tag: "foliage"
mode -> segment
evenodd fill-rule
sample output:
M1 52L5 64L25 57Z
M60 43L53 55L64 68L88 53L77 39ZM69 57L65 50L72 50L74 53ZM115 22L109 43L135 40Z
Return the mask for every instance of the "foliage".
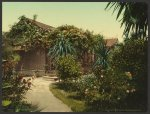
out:
M65 39L63 34L60 35L60 36L56 41L55 45L52 47L50 49L48 54L53 58L57 58L61 56L66 56L68 54L75 54L75 50L71 43L70 44L70 39Z
M102 39L101 38L98 42L98 43L95 47L95 51L94 49L97 59L94 65L94 67L96 66L100 66L99 65L103 68L101 69L104 69L108 68L108 60L110 49L111 48L107 47L107 42Z
M34 20L29 19L24 16L22 16L19 18L19 22L13 25L10 30L8 34L7 35L8 38L12 40L13 45L19 45L26 50L30 50L31 49L39 46L43 48L48 48L50 44L50 40L48 38L50 30L48 29L43 29L35 24L36 21Z
M124 44L120 45L117 50L114 51L111 64L116 69L123 72L130 72L133 78L130 84L134 86L136 90L136 94L135 95L131 95L132 97L132 102L134 99L138 105L139 104L143 105L143 107L145 107L147 100L147 79L148 73L147 69L148 61L147 63L148 59L147 56L148 52L147 48L148 46L148 42L144 40L141 39L137 40L127 39ZM138 101L135 100L137 100L138 98Z
M97 89L95 90L99 89L97 87L98 82L97 84L97 78L93 75L95 74L87 74L89 75L84 75L79 78L78 78L77 82L76 86L77 84L77 91L78 95L79 95L84 98L87 94L88 92Z
M10 77L8 76L12 75L13 68L15 68L15 66L20 59L20 56L16 53L13 51L13 48L11 44L11 40L5 36L7 36L7 33L4 33L3 36L2 41L3 39L2 49L2 53L3 57L2 55L3 63L5 64L2 64L2 69L3 73L4 73L2 77Z
M7 100L11 102L10 105L12 109L13 110L15 111L20 104L22 100L24 97L24 95L30 87L31 86L31 82L30 84L29 80L22 79L22 77L17 75L13 75L11 76L6 78L6 77L4 78L3 76L2 82L3 80L2 87L2 98L4 101ZM3 106L7 109L9 109L9 107L5 106Z
M43 109L38 108L38 106L36 105L32 105L24 101L21 101L21 103L19 103L18 108L17 106L15 110L12 108L13 106L9 104L9 105L4 107L4 104L3 106L3 110L1 111L6 112L39 112ZM8 99L8 101L6 100L5 99L3 103L7 102L5 101L10 102Z
M51 45L54 46L57 41L58 38L59 40L60 36L61 35L63 34L64 39L69 39L70 41L70 43L72 43L74 48L75 48L78 58L83 59L83 56L85 52L89 50L94 43L93 34L93 33L87 30L85 31L76 27L72 25L63 25L56 28L56 29L51 32L49 38L53 40L52 41Z
M5 60L9 59L9 60L13 58L12 56L13 54L13 48L11 44L11 39L7 38L7 34L9 33L4 32L2 35L2 58Z
M97 78L99 80L100 77L103 71L104 72L105 71L102 67L101 65L96 65L96 66L92 68L92 70L94 74Z
M123 14L123 18L119 21L121 21L121 26L124 25L125 25L124 34L128 35L130 32L136 32L134 33L139 34L140 32L140 36L139 38L147 36L148 30L147 32L148 26L148 5L146 3L142 2L109 2L106 7L105 9L107 9L109 6L110 8L114 7L114 8L113 12L117 11L117 15L116 20Z
M8 101L11 103L8 105L3 105L3 110L6 111L10 110L14 111L18 111L16 110L18 106L19 106L21 102L24 97L24 95L27 91L31 85L32 84L28 81L30 80L26 81L25 78L23 81L23 77L16 73L14 69L16 64L18 60L19 59L9 60L10 59L3 61L2 68L3 73L2 78L2 99L5 104L6 104L6 101Z
M86 103L95 108L95 110L107 111L109 110L122 108L127 104L123 103L123 102L127 95L128 95L128 91L130 91L134 89L132 86L130 86L128 82L130 79L125 73L117 72L112 69L108 69L104 72L102 72L102 74L97 79L98 83L96 87L88 91L87 90L86 99ZM123 104L120 104L121 103Z
M66 57L62 57L58 58L57 62L57 66L58 76L61 78L59 79L66 80L71 79L75 79L80 76L80 64L76 62L73 56L71 55L67 55Z
M10 105L11 103L11 101L9 100L3 100L2 102L2 106L5 107Z
M77 85L75 80L69 80L65 82L61 81L58 83L57 84L58 88L63 90L67 92L75 92L77 89Z
M76 96L76 93L74 92L68 91L70 92L63 90L66 88L59 88L61 87L57 84L53 84L50 86L50 90L54 95L54 96L61 100L64 104L68 105L68 107L70 107L73 112L84 112L87 108L87 106L86 106L84 101L80 99L79 100Z

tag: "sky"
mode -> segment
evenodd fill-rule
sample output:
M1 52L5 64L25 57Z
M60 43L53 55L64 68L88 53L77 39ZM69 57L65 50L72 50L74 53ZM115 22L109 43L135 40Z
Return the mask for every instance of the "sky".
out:
M120 41L124 40L122 39L123 27L120 28L121 23L117 21L116 20L116 13L112 14L112 10L114 9L109 10L105 10L105 8L107 4L107 2L3 2L2 5L2 31L5 32L9 31L11 26L19 21L18 18L23 15L24 15L29 18L33 19L33 15L35 14L39 15L37 17L37 21L38 21L51 26L56 27L63 25L73 25L84 30L88 29L88 30L92 31L96 34L98 33L102 34L106 38L118 38L119 42Z

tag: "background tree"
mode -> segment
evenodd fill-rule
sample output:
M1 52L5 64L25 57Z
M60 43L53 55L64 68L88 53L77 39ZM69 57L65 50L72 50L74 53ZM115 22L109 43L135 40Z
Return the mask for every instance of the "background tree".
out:
M49 38L53 40L51 44L52 48L54 46L57 41L57 39L59 39L61 34L63 34L65 40L66 39L70 39L70 41L75 49L76 51L77 56L79 60L83 60L84 61L84 59L85 55L88 51L89 49L90 51L90 47L92 47L94 43L93 34L93 33L87 30L85 31L76 27L72 25L63 25L56 28L56 29L52 31L49 37ZM84 63L86 62L84 62L82 62Z
M135 32L133 33L138 34L141 36L137 38L142 38L147 37L148 33L148 5L146 3L142 2L109 2L106 7L105 9L111 8L114 7L114 8L113 12L117 11L117 15L116 19L117 21L122 14L123 16L124 17L120 20L121 22L121 26L124 25L125 25L124 33L123 34L127 35L128 37L129 33Z

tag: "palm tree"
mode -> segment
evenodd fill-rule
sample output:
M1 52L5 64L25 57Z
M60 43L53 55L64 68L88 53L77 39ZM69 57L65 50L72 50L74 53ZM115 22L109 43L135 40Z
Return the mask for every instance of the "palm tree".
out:
M51 59L57 58L61 56L65 56L69 54L74 54L75 52L75 50L71 43L69 38L67 38L65 39L62 33L60 37L60 38L57 39L55 45L49 49L49 51L48 55L49 55L53 58Z
M137 34L141 33L140 36L142 38L146 37L148 32L148 5L146 3L142 2L127 2L129 3L125 2L109 2L106 7L105 9L112 9L110 8L114 7L113 14L116 10L117 11L117 15L116 19L117 21L122 14L123 14L123 18L119 21L121 21L121 28L123 24L124 26L125 24L125 27L123 35L124 35L128 36L130 32L133 32Z

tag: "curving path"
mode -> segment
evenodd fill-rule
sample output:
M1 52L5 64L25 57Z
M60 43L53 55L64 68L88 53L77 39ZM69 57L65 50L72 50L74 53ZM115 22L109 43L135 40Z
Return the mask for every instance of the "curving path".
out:
M55 97L49 89L49 86L52 82L53 84L53 81L40 77L41 78L37 78L32 81L33 85L31 88L32 89L28 91L25 97L26 97L27 102L28 102L34 105L38 105L38 108L41 109L41 112L72 112L70 108L61 101Z

